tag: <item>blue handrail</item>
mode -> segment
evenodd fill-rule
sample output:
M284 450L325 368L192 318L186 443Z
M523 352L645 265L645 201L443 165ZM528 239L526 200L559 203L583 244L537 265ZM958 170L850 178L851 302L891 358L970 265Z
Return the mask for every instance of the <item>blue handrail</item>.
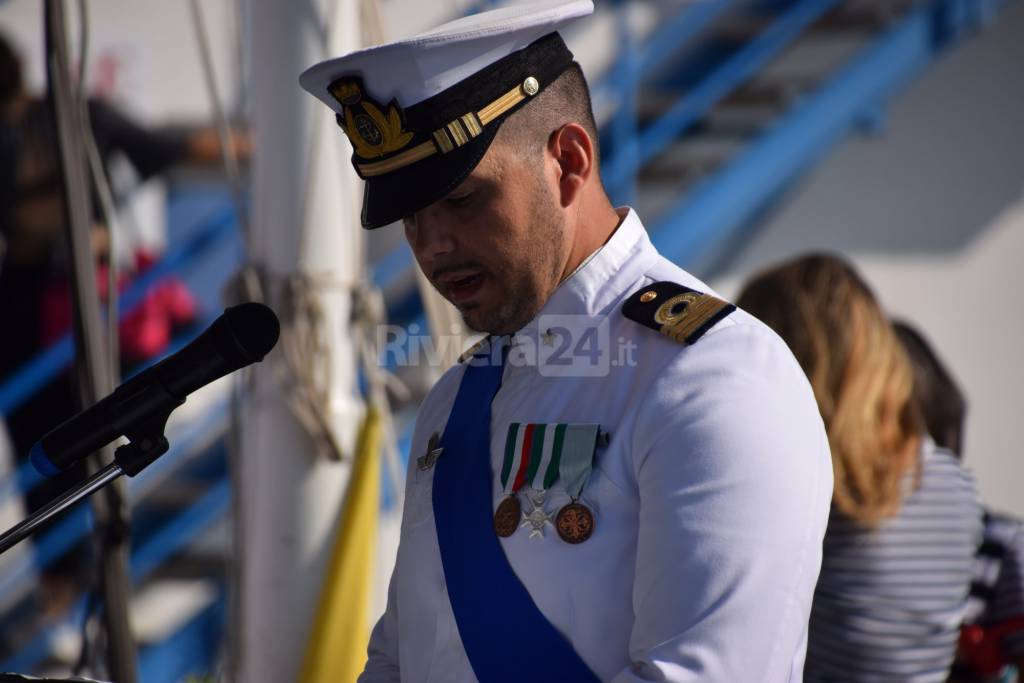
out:
M836 4L836 0L799 0L788 9L765 30L714 70L656 121L639 134L628 144L631 154L615 155L603 168L602 176L610 187L619 187L630 178L634 177L643 164L647 163L676 141L681 133L709 111L714 105L764 66L815 20Z
M850 129L866 107L878 107L922 69L942 42L934 29L951 4L959 0L935 0L920 5L858 54L821 90L808 98L780 123L766 133L746 150L726 169L701 183L669 209L652 230L653 243L668 257L695 270L712 264L725 241L736 238L760 208L784 185Z
M132 558L131 572L134 581L138 582L172 556L186 547L189 542L198 532L203 531L227 512L231 497L230 481L224 478L209 487L204 495L181 514L170 521L156 533L145 541Z
M638 138L637 121L637 100L640 82L651 69L667 60L735 2L731 0L713 0L689 5L675 17L665 23L644 43L637 45L634 41L628 19L628 3L622 3L619 8L621 15L617 23L619 56L602 80L594 87L593 97L596 101L610 99L609 92L615 92L618 97L614 115L608 125L614 152L602 165L602 176L609 194L619 203L632 203L635 187L635 173L642 163L641 159L642 141Z
M133 283L119 301L122 316L140 303L150 287L169 275L186 273L197 266L202 257L233 234L234 212L229 206L213 213L196 227L185 231L181 245L171 248L164 258ZM184 547L207 520L223 514L228 483L222 480L195 506L169 523L140 547L133 560L133 576L139 578L160 564L177 548ZM8 568L0 579L0 595L7 595L28 583L35 569L50 565L89 533L92 515L88 506L80 505L70 511L47 532L36 540L31 553L24 555L17 565ZM73 352L71 336L67 335L27 364L0 388L0 407L9 412L70 362ZM129 492L133 493L148 480L160 477L176 465L197 440L204 437L215 422L226 423L226 406L220 406L203 419L198 429L188 429L180 435L171 451L137 480L129 480ZM9 670L29 670L49 652L53 631L52 627L40 633L14 658L3 665ZM17 488L25 492L43 480L27 462L0 483L0 499L4 499ZM173 340L165 354L171 354L190 341L192 335L182 335ZM70 610L73 620L79 620L85 604L80 599Z
M206 254L233 235L234 212L231 206L207 213L207 217L182 233L180 246L173 246L162 259L136 280L120 298L119 309L121 318L139 305L152 285L173 274L187 273ZM37 538L29 553L23 554L15 565L7 567L0 579L0 595L8 596L28 585L36 568L49 566L88 534L92 524L90 508L80 505L66 513L48 532ZM26 364L0 387L0 412L10 412L69 364L73 355L73 341L68 333ZM23 462L14 473L0 480L0 502L18 490L28 491L45 479L27 462ZM199 436L195 431L186 430L186 434L180 435L175 448L144 476L130 482L129 491L137 489L139 483L173 467ZM22 650L18 657L8 663L8 669L26 670L32 666L25 658L36 660L44 656L49 649L49 637L45 632ZM190 341L191 335L181 335L172 342L166 353L171 353ZM148 557L144 552L140 561L158 562L161 556L150 551ZM71 611L80 614L83 604L80 600ZM211 420L203 420L203 428L209 428ZM219 410L222 423L226 409ZM188 522L187 518L181 518L178 523Z

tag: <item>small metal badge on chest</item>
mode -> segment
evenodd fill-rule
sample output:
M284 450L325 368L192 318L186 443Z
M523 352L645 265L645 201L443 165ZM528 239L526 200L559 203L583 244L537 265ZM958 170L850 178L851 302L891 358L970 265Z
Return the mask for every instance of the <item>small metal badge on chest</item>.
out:
M420 471L424 471L432 469L443 452L443 448L440 447L440 434L436 432L431 435L428 441L427 450L425 454L417 458L417 466Z

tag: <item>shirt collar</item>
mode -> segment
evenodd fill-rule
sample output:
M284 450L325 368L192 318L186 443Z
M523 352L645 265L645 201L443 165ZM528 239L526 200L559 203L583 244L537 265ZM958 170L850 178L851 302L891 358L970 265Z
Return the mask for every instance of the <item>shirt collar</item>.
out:
M624 207L615 210L623 219L608 241L587 258L572 274L560 283L541 310L517 335L536 338L545 316L556 315L584 315L594 317L605 314L609 305L618 301L627 288L634 284L656 253L638 216L632 208Z

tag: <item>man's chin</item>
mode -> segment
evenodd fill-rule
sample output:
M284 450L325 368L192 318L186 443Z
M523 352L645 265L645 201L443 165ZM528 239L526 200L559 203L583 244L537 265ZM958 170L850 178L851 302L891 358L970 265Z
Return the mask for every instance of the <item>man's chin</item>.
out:
M478 306L472 306L467 309L458 308L464 323L467 328L474 332L489 334L496 334L497 332L487 328L494 326L489 324L494 320L489 320L487 316L483 314Z
M506 300L495 303L489 302L493 297L481 297L465 302L457 303L446 295L443 296L458 310L466 327L475 332L494 335L501 335L515 333L528 322L532 315L528 315L525 320L521 320L525 313L527 307Z
M475 332L493 335L503 335L516 333L527 324L532 316L528 317L524 320L520 320L521 316L515 315L515 311L500 309L485 308L476 304L473 308L459 309L466 327Z
M493 311L488 311L478 304L471 304L467 306L456 306L466 327L473 332L487 334L503 334L495 328L501 323L497 321Z

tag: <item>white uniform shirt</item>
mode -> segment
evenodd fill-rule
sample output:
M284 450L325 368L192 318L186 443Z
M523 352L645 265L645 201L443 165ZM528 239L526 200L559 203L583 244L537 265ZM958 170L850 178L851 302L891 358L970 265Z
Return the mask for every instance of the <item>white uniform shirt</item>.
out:
M630 210L612 237L590 261L559 286L540 313L519 335L535 341L553 315L589 316L592 324L607 324L610 351L607 375L588 377L545 377L535 364L518 364L514 347L492 406L491 451L494 507L504 497L499 477L509 423L598 423L612 438L600 449L581 500L594 511L595 529L588 541L570 546L550 527L537 539L524 527L501 542L511 566L545 617L568 639L581 658L601 680L623 683L645 680L738 683L801 681L810 604L818 574L832 488L832 471L827 439L809 384L789 349L769 328L741 310L732 313L689 347L621 315L622 301L645 285L666 279L706 293L708 287L655 252L637 215ZM440 379L421 406L413 438L400 545L386 612L372 633L368 663L360 681L464 682L477 680L464 651L447 594L432 510L432 470L420 470L416 463L433 433L443 433L465 366L457 365ZM546 509L553 514L570 499L557 483L548 494Z

